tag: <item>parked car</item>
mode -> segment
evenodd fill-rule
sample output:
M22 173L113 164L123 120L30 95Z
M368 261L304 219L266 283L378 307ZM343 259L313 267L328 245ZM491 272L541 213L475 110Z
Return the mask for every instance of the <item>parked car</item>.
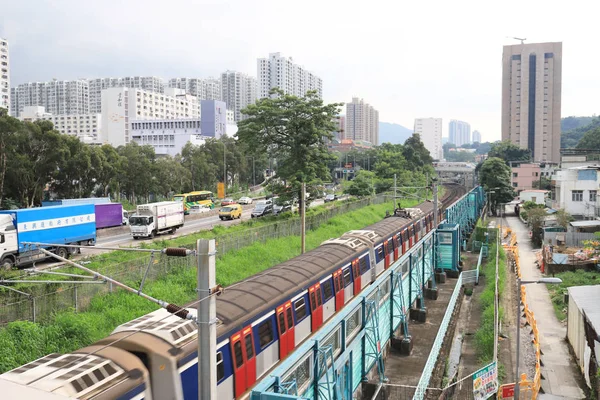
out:
M273 210L273 208L272 204L268 204L260 202L258 203L257 203L254 210L253 210L251 214L251 218L256 218L271 214Z
M335 194L329 194L325 197L324 202L330 202L338 200L338 196Z
M273 206L273 214L276 215L285 212L292 211L292 207L291 202L287 202L287 201L281 204L277 204Z
M238 218L236 219L240 219L242 215L242 206L239 204L231 204L220 209L219 212L219 218L222 220L228 219L232 220Z
M243 196L245 197L241 197L238 201L239 204L244 204L246 205L251 204L253 203L253 199L249 197Z
M221 205L224 206L233 204L237 204L236 203L232 198L226 198L221 201Z

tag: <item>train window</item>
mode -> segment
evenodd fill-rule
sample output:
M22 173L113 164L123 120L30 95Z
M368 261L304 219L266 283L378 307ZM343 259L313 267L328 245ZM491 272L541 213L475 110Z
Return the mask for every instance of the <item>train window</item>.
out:
M219 381L224 378L225 371L222 352L217 352L216 360L217 377L217 381Z
M319 307L321 306L323 302L323 298L321 289L319 286L318 290L315 291L316 293L317 307Z
M360 268L360 271L361 275L368 271L369 269L369 267L367 261L367 257L365 256L359 259Z
M378 262L384 259L384 247L382 244L377 250L376 248L377 256L377 262Z
M328 279L322 283L323 292L324 296L323 296L325 301L329 300L332 296L333 298L333 291L332 284L330 279Z
M280 335L284 334L286 331L285 316L283 312L281 313L279 313L277 319L278 317L279 331Z
M311 311L314 311L317 307L315 296L315 292L314 289L311 293L310 291L310 299Z
M241 341L237 341L234 345L234 352L236 367L237 368L241 367L243 364L243 355Z
M254 356L254 352L252 340L252 335L250 334L244 337L245 342L247 359L249 360Z
M262 349L263 348L267 345L271 343L273 340L273 331L272 326L271 319L268 319L260 324L258 328L258 333L260 341L260 345Z
M395 235L393 239L394 247L395 248L399 248L400 246L399 241L399 237L397 234L396 237Z
M343 272L344 287L345 286L347 286L351 284L352 282L350 268L346 268Z
M295 303L296 321L300 321L302 319L306 316L306 309L305 300L302 296L302 298L298 299Z
M293 318L292 314L291 307L290 307L286 309L286 315L288 322L288 326L293 326Z

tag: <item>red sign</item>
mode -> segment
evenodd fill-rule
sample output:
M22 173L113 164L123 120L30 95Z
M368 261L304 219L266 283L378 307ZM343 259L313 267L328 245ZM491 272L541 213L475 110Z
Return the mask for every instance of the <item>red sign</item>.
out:
M513 398L514 396L515 383L509 383L511 384L506 384L501 386L502 399L506 399Z

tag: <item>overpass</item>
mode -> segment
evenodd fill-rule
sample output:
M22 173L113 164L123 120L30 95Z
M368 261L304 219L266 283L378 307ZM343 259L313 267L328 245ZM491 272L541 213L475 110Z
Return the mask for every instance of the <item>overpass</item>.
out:
M476 166L474 163L464 162L434 162L433 165L441 182L452 182L460 184L469 189L474 187L476 183L475 178L476 180L475 170Z

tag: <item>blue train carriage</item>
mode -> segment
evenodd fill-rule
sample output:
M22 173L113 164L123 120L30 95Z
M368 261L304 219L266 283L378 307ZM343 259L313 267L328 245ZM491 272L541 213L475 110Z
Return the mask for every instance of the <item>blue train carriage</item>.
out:
M104 348L94 345L69 354L51 354L0 375L0 397L7 399L32 400L63 400L67 399L98 400L114 399L121 400L131 400L152 399L149 376L148 371L138 357L125 351L115 348Z
M4 244L0 251L0 267L7 269L17 266L24 265L47 258L45 254L39 252L37 246L28 244L28 242L52 244L54 246L43 246L61 257L65 258L77 250L60 246L72 244L81 245L95 245L96 237L95 210L93 204L83 204L81 205L67 205L14 210L0 210L0 243Z

